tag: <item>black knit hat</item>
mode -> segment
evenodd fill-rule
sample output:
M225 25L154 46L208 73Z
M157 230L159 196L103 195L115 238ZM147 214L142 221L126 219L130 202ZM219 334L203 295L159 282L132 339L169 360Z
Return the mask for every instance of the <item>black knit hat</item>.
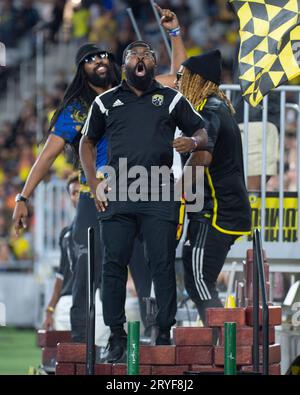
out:
M147 49L152 52L155 61L156 63L156 57L155 52L152 48L150 44L145 41L141 40L138 40L131 43L127 46L123 52L122 62L125 63L125 59L128 51L131 50L136 47L143 47Z
M219 50L213 50L208 52L207 52L200 55L191 57L181 64L192 72L192 73L201 75L205 79L210 81L220 86L221 81L222 63L221 54Z
M113 54L106 51L104 51L97 46L96 44L92 43L85 43L87 44L83 44L78 50L76 54L75 61L76 65L79 66L79 65L84 59L87 56L99 53L108 53L109 57L110 60L115 61L115 58Z

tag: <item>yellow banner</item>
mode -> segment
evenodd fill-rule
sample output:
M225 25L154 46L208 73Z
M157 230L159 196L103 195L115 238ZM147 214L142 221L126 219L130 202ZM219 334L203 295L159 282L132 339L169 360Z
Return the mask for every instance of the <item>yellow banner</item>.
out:
M290 193L285 193L283 203L283 241L288 242L297 242L298 226L298 202L297 193L289 192ZM267 194L266 198L265 229L265 241L275 242L279 240L279 210L280 202L278 193L271 192ZM249 196L252 212L252 227L261 227L261 199L260 194L250 194ZM250 236L248 240L252 240Z

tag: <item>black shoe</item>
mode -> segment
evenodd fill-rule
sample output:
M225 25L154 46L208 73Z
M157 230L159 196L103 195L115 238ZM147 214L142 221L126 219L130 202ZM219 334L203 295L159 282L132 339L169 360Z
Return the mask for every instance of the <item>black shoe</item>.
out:
M108 341L107 349L107 353L105 357L103 358L103 362L112 363L125 363L127 358L127 335L121 335L111 334Z
M156 339L156 345L171 345L170 332L171 331L159 331L158 335Z

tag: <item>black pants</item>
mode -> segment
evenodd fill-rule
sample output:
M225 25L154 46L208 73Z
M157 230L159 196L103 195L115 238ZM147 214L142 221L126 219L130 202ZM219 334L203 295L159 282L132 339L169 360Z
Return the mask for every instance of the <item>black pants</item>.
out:
M188 227L187 237L183 249L184 277L186 289L190 297L197 307L201 320L205 323L205 309L211 307L221 307L223 306L219 298L216 288L216 283L218 276L221 271L228 253L232 244L234 243L236 236L224 234L220 232L210 225L199 221L191 220Z
M87 292L87 282L88 240L87 233L89 227L93 227L95 231L95 254L96 288L100 287L103 255L103 244L101 240L99 222L97 218L98 214L95 205L94 200L88 193L81 193L77 208L73 231L73 238L75 250L76 261L73 270L72 305L71 312L71 326L72 338L74 342L85 342L86 336L86 314ZM149 297L151 292L151 278L150 271L146 263L143 244L138 238L134 243L134 248L130 252L131 257L129 266L139 299L140 314L146 331L146 307L142 297ZM112 233L110 236L114 237Z
M151 335L151 327L148 326L146 319L146 304L143 300L144 297L149 297L151 293L151 284L152 286L151 274L149 266L146 261L144 247L142 237L137 237L134 242L134 244L131 258L130 259L129 266L131 274L136 290L138 296L140 315L143 323L144 329L144 333L147 337Z
M71 317L71 324L72 340L75 342L85 342L86 336L86 319L87 287L87 273L88 251L88 228L93 226L95 233L95 279L96 287L99 287L100 283L100 278L102 266L102 253L103 249L100 237L100 230L99 223L97 219L97 212L94 201L88 193L81 193L78 204L73 229L73 239L75 247L75 251L76 261L73 270L72 305L70 317Z
M176 221L163 219L159 216L151 214L148 206L147 213L129 214L131 213L119 214L115 214L108 218L101 221L101 230L104 246L104 258L102 276L102 290L103 310L104 320L105 324L111 327L122 327L126 320L124 307L126 295L127 267L135 238L138 233L142 233L150 268L151 275L154 285L155 294L158 307L157 322L158 326L163 329L169 329L175 322L175 317L177 305L176 297L175 260L175 249Z

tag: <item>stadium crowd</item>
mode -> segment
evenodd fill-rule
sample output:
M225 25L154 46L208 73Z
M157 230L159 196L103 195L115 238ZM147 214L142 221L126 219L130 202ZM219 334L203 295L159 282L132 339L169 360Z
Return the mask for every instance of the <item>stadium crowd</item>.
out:
M17 72L23 57L32 57L35 52L35 32L39 29L44 29L46 40L46 49L57 45L60 40L71 41L79 45L87 41L97 42L103 48L115 53L120 64L123 50L135 37L126 8L131 7L136 18L144 39L150 42L158 52L158 73L165 73L169 68L169 59L163 43L160 31L148 0L85 0L81 1L61 0L50 1L14 0L2 0L0 7L0 41L6 45L8 64L0 69L0 90L4 95L8 76ZM0 266L7 268L6 264L17 260L31 260L33 256L33 233L34 216L32 214L27 231L20 238L16 238L12 229L11 219L15 196L21 189L34 162L38 150L36 138L37 132L37 114L34 97L22 103L22 108L17 119L3 121L0 125ZM236 19L223 0L162 0L158 2L161 7L170 8L176 12L182 26L184 42L189 57L212 48L220 48L223 58L223 83L232 83L232 67L238 39L238 27ZM286 144L286 190L296 190L296 142L295 138L296 120L295 113L291 109L286 116L288 136ZM54 88L47 87L44 94L44 132L46 135L51 115L62 97L70 76L58 72ZM71 159L66 156L60 156L50 173L49 178L65 179L72 170ZM269 184L269 189L274 190L278 188L277 176Z

